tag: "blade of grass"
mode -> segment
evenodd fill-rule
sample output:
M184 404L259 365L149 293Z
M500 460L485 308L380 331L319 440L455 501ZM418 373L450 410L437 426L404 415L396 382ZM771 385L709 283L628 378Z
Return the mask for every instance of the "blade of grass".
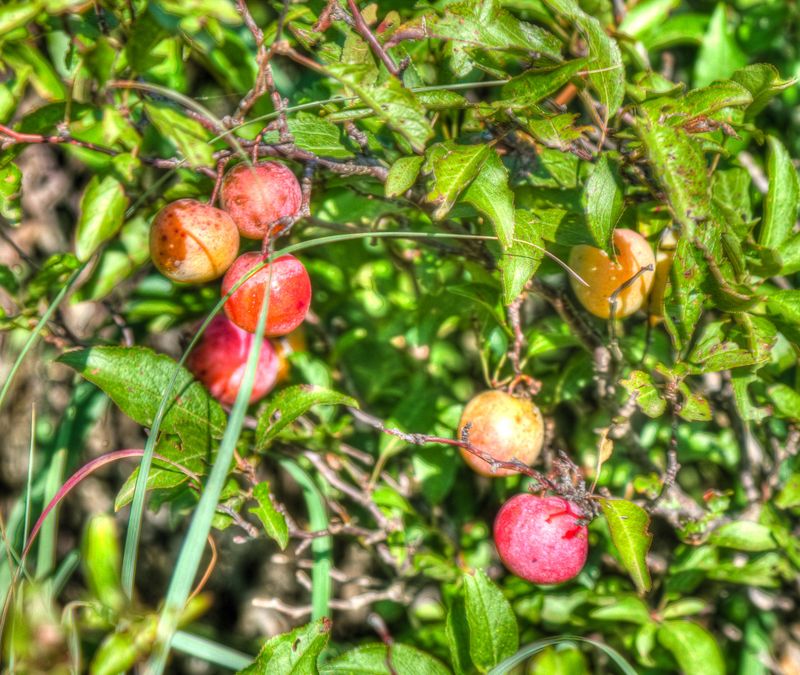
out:
M630 665L615 649L603 643L585 637L568 635L564 635L540 640L523 647L515 654L502 662L489 671L486 675L506 675L516 666L522 663L537 653L550 646L565 642L581 642L589 644L603 652L615 663L624 675L637 675L636 671Z
M40 319L20 352L11 369L7 379L0 391L0 408L1 408L10 388L12 382L18 370L28 353L39 337L42 329L50 319L53 314L59 306L86 265L86 263L73 272Z
M255 378L269 307L270 293L264 293L258 323L250 349L244 374L217 454L183 542L167 592L164 606L159 617L155 646L147 665L147 672L156 675L163 673L180 616L186 603L197 572L220 497L226 481L243 424ZM271 281L271 271L265 283L269 289Z
M205 638L182 631L176 631L172 641L172 648L215 665L234 671L238 671L246 668L253 663L254 658L236 650Z
M313 555L312 578L312 621L325 617L330 617L332 551L333 539L329 536L314 538L311 546ZM293 478L300 485L309 514L309 524L311 531L328 530L329 524L324 499L313 478L292 459L288 458L281 458L277 461Z

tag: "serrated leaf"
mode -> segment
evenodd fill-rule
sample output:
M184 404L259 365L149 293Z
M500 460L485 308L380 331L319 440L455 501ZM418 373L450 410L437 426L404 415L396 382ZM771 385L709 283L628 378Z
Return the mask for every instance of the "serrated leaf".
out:
M652 418L658 418L663 414L666 408L666 400L663 398L653 382L652 377L644 371L635 370L630 373L629 378L620 380L620 384L631 394L635 394L637 405L643 413Z
M712 532L707 543L722 547L751 552L758 552L772 550L778 547L769 528L762 524L750 521L739 521L724 524Z
M651 589L651 579L646 560L646 556L652 541L652 535L648 532L649 518L645 510L632 502L626 500L601 498L599 501L604 515L608 523L612 541L619 553L624 566L630 575L638 591L641 595Z
M475 178L491 152L491 147L487 144L461 145L450 142L435 144L427 151L424 170L431 175L431 187L426 198L436 206L432 216L437 219L444 218L451 209L460 195Z
M736 71L731 75L731 79L746 87L751 92L752 100L746 111L746 118L752 118L764 109L770 101L781 92L797 83L796 78L781 80L779 71L774 65L765 63L758 63L746 66Z
M142 347L96 347L67 352L59 357L58 361L71 367L103 390L125 414L141 425L150 427L173 374L176 364L171 358ZM179 435L184 445L205 453L209 453L215 439L222 438L227 420L223 410L200 383L194 381L189 372L180 367L173 392L175 397L161 423L161 431Z
M301 111L288 118L287 125L297 147L322 157L337 159L353 158L354 154L343 145L341 128L331 122L316 115ZM273 131L263 135L263 143L279 143L279 131Z
M719 648L713 636L706 630L697 624L688 621L677 620L663 622L657 633L658 641L672 653L678 663L681 672L687 675L724 675L726 671L723 658Z
M473 67L466 54L474 50L501 51L515 51L525 53L539 53L555 59L559 58L561 45L554 36L538 26L521 20L503 8L498 0L479 0L467 2L453 3L446 6L441 15L427 13L401 26L399 31L415 31L426 37L451 41L454 58L460 62L466 62L464 66L456 69L460 73L468 72Z
M752 95L745 87L735 81L723 81L690 91L676 103L675 109L688 117L707 116L725 108L734 107L746 108L752 101Z
M543 249L544 242L540 234L539 225L535 218L529 211L517 210L515 216L514 240L511 246L503 253L499 265L501 272L503 287L503 300L506 306L516 299L539 268L544 254Z
M329 389L312 385L296 385L282 390L271 398L268 406L259 419L256 432L256 450L263 450L278 434L295 420L316 405L344 405L358 408L358 402L353 398Z
M164 138L174 143L190 167L214 166L213 148L210 143L211 137L210 132L197 121L184 115L176 109L166 105L147 102L143 106L148 117Z
M385 184L385 195L390 198L399 196L403 194L412 187L416 180L425 158L422 156L408 156L397 159L390 169Z
M329 641L332 622L326 617L272 638L265 643L252 665L240 671L238 675L270 675L279 673L283 675L314 675L320 672L318 665L319 657Z
M588 59L582 58L569 61L559 65L541 69L529 70L522 74L511 79L502 88L499 101L494 101L491 105L495 108L503 110L524 110L534 105L563 87L582 70L587 69Z
M390 651L386 645L381 643L370 643L345 652L322 666L319 672L323 675L391 675L395 673L407 673L415 675L449 675L449 670L436 658L411 646L394 642Z
M583 202L588 226L597 245L604 250L608 250L612 233L622 213L623 207L623 196L621 184L617 173L609 162L607 155L602 154L593 166L585 185L583 196Z
M86 188L80 202L80 213L77 225L75 250L77 258L83 262L87 261L102 244L116 234L122 225L124 214L128 201L121 183L112 176L93 176Z
M517 621L511 606L500 590L486 575L482 570L478 570L463 577L464 585L466 617L470 630L470 656L477 669L484 671L488 670L515 653L519 645L519 638Z
M461 199L470 204L487 217L492 223L495 233L498 238L501 248L505 251L513 245L515 233L514 195L508 184L508 172L495 150L491 149L478 174L463 194Z
M262 482L253 487L253 498L258 502L258 506L250 508L249 512L257 516L261 522L267 535L276 541L283 551L288 543L288 527L284 516L275 507L270 496L269 482Z
M781 141L773 136L768 136L767 141L768 150L767 159L769 182L768 190L764 203L764 215L759 234L759 245L769 248L778 248L792 235L797 218L798 202L800 198L800 182L791 157Z
M606 120L615 115L623 101L625 90L625 73L620 50L615 40L606 34L599 20L585 13L575 0L545 0L545 4L574 23L587 42L589 57L591 59L589 80L606 110L605 115Z
M395 78L391 78L378 85L364 84L363 80L369 67L358 64L330 64L327 69L330 74L352 90L388 127L404 138L415 152L423 152L426 142L433 134L433 130L422 106L413 92L406 88Z

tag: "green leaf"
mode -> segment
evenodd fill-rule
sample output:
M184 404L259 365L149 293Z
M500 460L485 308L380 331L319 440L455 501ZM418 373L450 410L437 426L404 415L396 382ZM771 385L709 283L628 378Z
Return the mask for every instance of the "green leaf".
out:
M173 462L198 475L205 475L208 465L208 453L202 444L184 446L178 436L170 434L161 434L155 448L155 453ZM155 458L147 478L146 485L146 490L171 490L187 482L190 478L175 466ZM115 499L114 508L117 512L133 500L136 481L140 471L138 466L121 487Z
M459 196L475 178L491 152L491 147L487 144L461 145L450 142L435 144L427 151L424 171L431 174L431 186L426 198L436 206L432 216L437 219L443 219L454 205Z
M543 242L540 232L540 227L533 214L525 210L515 210L514 242L502 255L499 265L501 271L503 287L503 302L508 305L516 299L539 268L543 257Z
M514 196L508 184L508 172L495 150L491 149L477 176L463 194L462 199L473 206L491 221L502 249L506 250L513 245L515 227Z
M631 394L635 394L636 398L636 403L643 413L652 418L657 418L664 414L666 407L666 401L661 395L654 383L650 374L639 370L635 370L630 373L629 378L620 380L620 384Z
M623 210L623 196L622 187L616 170L609 162L607 155L602 154L593 166L585 185L582 202L584 206L588 226L597 245L604 250L608 250L612 232L618 222Z
M456 675L462 675L471 671L472 665L469 649L470 635L470 629L467 620L464 596L460 593L454 596L447 615L445 629L452 664Z
M774 505L781 509L790 509L800 506L800 472L794 472L787 480L782 488L775 498Z
M589 614L591 618L608 621L628 622L638 624L647 624L653 622L648 605L641 598L634 596L625 596L616 598L614 602L607 605L592 610Z
M437 659L413 647L395 642L390 649L383 643L372 643L357 647L340 655L320 668L321 675L393 675L391 673L421 675L449 675L449 670ZM392 670L389 669L388 663L391 663Z
M403 194L412 187L416 180L425 158L421 156L408 156L397 159L390 169L385 184L385 195L390 198L397 197Z
M629 8L618 28L619 32L624 33L638 39L654 30L658 29L668 17L671 11L680 5L680 0L644 0Z
M764 215L759 234L759 245L770 248L779 248L792 234L797 218L798 200L800 196L800 182L791 157L782 143L773 136L767 136L768 152L768 166L769 186L764 205Z
M758 63L744 67L731 74L731 79L739 83L750 91L752 100L746 111L746 117L750 119L763 110L772 99L786 89L796 84L796 78L781 80L779 70L772 64Z
M73 297L77 301L102 299L112 292L124 280L128 278L149 259L149 224L142 215L138 215L123 225L118 238L102 250L89 278Z
M481 569L472 574L467 574L463 577L464 585L466 616L470 631L470 655L473 662L479 670L486 671L515 653L519 645L519 638L517 621L511 606L500 590L486 575Z
M95 175L89 182L80 202L80 214L77 225L75 250L77 258L82 262L88 261L100 245L115 235L121 227L128 201L121 183L111 176L100 177Z
M21 220L22 214L20 201L21 193L22 174L19 168L13 163L0 167L0 215L13 224L17 223Z
M214 166L213 148L210 143L211 135L201 123L184 115L178 110L167 105L147 102L143 105L147 115L162 136L176 146L190 167Z
M752 521L739 521L725 524L719 527L711 533L708 542L717 546L752 552L766 551L775 549L777 545L768 527Z
M327 120L310 113L300 111L289 118L287 124L297 146L302 149L322 157L337 159L348 159L355 155L342 144L340 127ZM277 144L279 140L279 132L275 130L264 135L263 142Z
M575 24L587 42L591 68L589 80L599 97L606 110L605 115L606 120L614 116L623 101L625 90L625 73L620 50L615 40L607 35L598 19L585 13L575 0L545 0L545 4Z
M736 107L744 107L752 103L752 94L742 85L733 81L725 81L723 82L716 82L708 86L692 90L676 103L675 108L689 117L708 116L725 108Z
M456 52L484 49L491 52L502 51L536 52L556 59L560 57L560 43L554 36L536 25L522 21L504 9L497 0L475 0L468 2L452 3L447 6L440 17L429 12L404 27L412 30L416 28L428 37L453 41Z
M776 384L768 388L768 395L775 407L778 417L789 419L800 422L800 394L794 388L784 384Z
M363 103L371 108L377 118L381 119L388 127L407 140L413 151L419 153L423 151L427 140L433 135L433 130L422 106L413 92L406 88L395 78L390 78L379 85L366 85L364 79L369 70L368 66L357 64L340 64L330 64L326 70L342 83L353 90Z
M682 672L686 675L724 675L726 671L723 656L714 638L708 631L697 624L687 621L678 620L664 622L659 629L657 636L660 643L673 654Z
M358 408L358 402L354 399L338 392L314 385L296 385L282 390L271 398L268 406L259 419L256 432L256 450L262 450L289 425L300 416L305 414L316 405L344 405Z
M646 561L646 556L652 541L652 535L648 532L649 518L645 510L630 501L618 499L607 499L603 498L599 500L604 515L608 523L612 540L621 557L624 566L630 575L640 595L651 589L651 580Z
M0 8L0 41L6 35L16 28L24 25L30 22L41 10L44 3L40 0L36 0L29 2L16 2L6 4Z
M261 522L267 535L278 543L281 549L284 550L288 542L288 527L284 516L275 508L270 495L269 483L265 482L261 482L253 488L253 498L258 502L258 506L249 509L249 512L257 516Z
M157 44L171 36L152 15L149 11L144 11L138 14L125 44L125 50L131 67L138 73L142 73L159 64L162 58L156 51Z
M265 643L252 665L243 670L239 671L239 675L270 675L274 673L284 675L312 675L320 672L317 663L320 655L328 644L332 623L327 617L272 638Z
M142 347L96 347L67 352L59 357L58 361L71 367L103 390L120 408L124 413L143 426L151 426L161 398L172 377L176 364L171 358ZM184 445L196 447L206 453L211 449L214 440L222 437L226 424L226 414L201 384L195 381L185 369L180 368L174 390L176 399L168 409L161 426L162 431L180 435Z
M709 84L713 81L728 78L738 69L746 65L747 57L736 42L733 28L729 26L727 15L727 4L720 2L713 13L696 60L694 66L694 86L703 86Z
M526 71L522 74L511 79L501 90L501 100L492 102L493 107L503 110L524 110L534 105L563 87L582 70L587 69L588 59L581 58L551 67Z

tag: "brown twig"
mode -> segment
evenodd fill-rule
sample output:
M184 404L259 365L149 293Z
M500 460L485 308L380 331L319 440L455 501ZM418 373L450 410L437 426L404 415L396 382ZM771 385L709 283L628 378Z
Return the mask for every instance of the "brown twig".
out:
M347 0L349 9L353 19L353 28L368 44L374 53L386 67L390 74L402 82L402 70L397 66L392 58L387 52L372 32L359 10L355 0Z

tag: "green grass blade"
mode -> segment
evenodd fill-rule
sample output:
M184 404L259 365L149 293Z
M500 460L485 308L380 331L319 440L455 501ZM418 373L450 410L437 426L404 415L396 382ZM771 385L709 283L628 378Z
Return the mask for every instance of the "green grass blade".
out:
M10 388L12 382L18 370L25 358L27 354L39 338L40 332L52 316L71 288L86 265L84 264L73 272L40 319L22 349L11 369L7 379L0 391L0 408L1 408Z
M331 581L332 555L333 539L329 536L315 538L312 543L313 562L312 573L312 621L330 616ZM312 477L293 460L288 458L280 458L279 463L297 482L301 487L309 514L309 524L312 531L328 530L329 524L324 499Z
M242 670L253 663L254 658L243 653L205 638L182 631L177 631L174 636L172 642L172 648L215 665L234 671Z
M197 506L179 554L175 569L170 581L163 610L160 614L155 647L148 664L148 672L158 675L163 673L173 637L199 567L214 515L234 457L234 453L242 428L254 382L264 336L270 294L265 292L260 311L258 324L249 353L244 375L213 465ZM271 284L268 277L267 288Z
M568 635L564 635L540 640L524 646L515 654L502 662L489 671L487 675L506 675L516 666L522 663L537 653L550 646L566 642L582 642L593 646L606 654L617 666L624 675L637 675L636 670L613 648L603 643L585 637Z

